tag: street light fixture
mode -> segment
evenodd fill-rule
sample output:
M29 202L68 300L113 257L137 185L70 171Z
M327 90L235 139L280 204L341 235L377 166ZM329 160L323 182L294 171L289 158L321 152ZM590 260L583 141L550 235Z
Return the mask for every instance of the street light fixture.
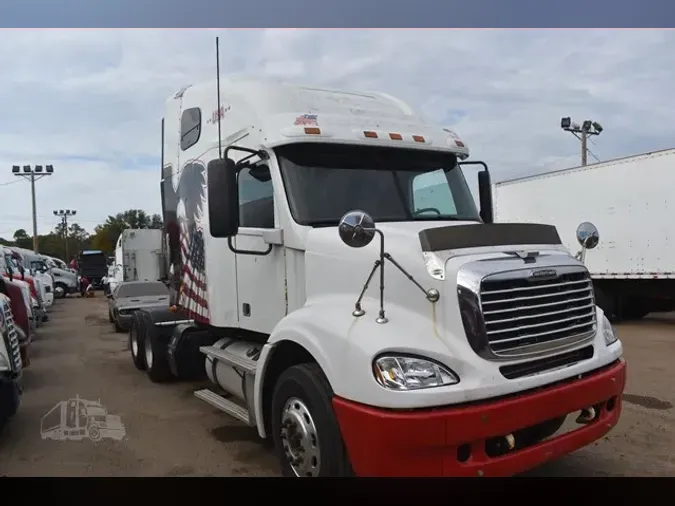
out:
M603 127L598 122L591 120L584 120L580 127L579 124L573 122L570 117L562 117L560 125L562 129L573 134L581 143L581 166L587 166L587 153L588 155L587 141L590 136L598 135L603 131Z
M37 215L36 208L35 182L44 177L53 175L53 165L46 165L46 172L43 172L43 165L36 165L33 171L30 165L23 165L23 172L21 172L21 167L18 165L12 165L12 173L14 176L21 177L27 180L31 183L32 211L33 221L33 249L35 253L38 253Z
M66 210L60 209L62 210L54 210L53 212L54 216L61 217L61 221L63 226L64 235L65 251L65 259L67 263L69 257L68 248L68 218L76 215L77 210L64 209Z

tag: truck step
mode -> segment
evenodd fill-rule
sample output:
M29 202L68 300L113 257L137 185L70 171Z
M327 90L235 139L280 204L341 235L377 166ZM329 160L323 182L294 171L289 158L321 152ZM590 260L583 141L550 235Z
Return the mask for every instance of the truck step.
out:
M226 350L222 350L212 346L204 346L199 348L202 353L212 358L225 363L249 373L255 373L257 363L254 361L247 358L232 354Z
M248 410L208 389L203 389L194 392L194 395L198 398L206 402L212 406L249 425L251 424Z

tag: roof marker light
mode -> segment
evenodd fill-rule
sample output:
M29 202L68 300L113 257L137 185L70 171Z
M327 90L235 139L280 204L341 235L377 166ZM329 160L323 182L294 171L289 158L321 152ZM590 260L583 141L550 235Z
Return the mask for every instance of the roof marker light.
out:
M403 136L399 133L389 133L389 136L391 140L403 140Z
M312 135L319 135L322 133L321 132L320 128L312 127L305 127L304 130L305 134Z
M364 131L364 136L367 138L378 138L378 136L376 132L372 131Z
M413 140L418 143L425 143L425 140L423 136L419 135L413 135Z
M455 142L456 146L464 148L465 146L465 145L462 141L458 140L453 141Z

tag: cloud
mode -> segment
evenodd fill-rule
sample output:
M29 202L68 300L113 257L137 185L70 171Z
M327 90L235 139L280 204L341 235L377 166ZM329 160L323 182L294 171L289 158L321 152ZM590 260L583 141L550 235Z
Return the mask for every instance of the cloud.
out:
M58 223L51 210L70 208L78 210L77 221L90 230L106 216L132 207L154 212L160 211L159 190L160 122L164 100L185 85L215 77L214 37L221 36L221 68L223 73L278 76L311 84L358 90L379 90L397 96L439 123L455 128L471 148L472 158L487 160L497 179L578 164L579 142L559 129L559 117L569 115L578 121L588 118L601 122L606 129L589 147L601 160L673 146L675 97L671 90L675 75L675 32L652 30L260 30L16 30L0 32L0 100L3 105L0 144L0 237L10 237L17 228L31 229L30 185L12 180L11 164L54 164L56 174L37 183L38 230L45 233Z

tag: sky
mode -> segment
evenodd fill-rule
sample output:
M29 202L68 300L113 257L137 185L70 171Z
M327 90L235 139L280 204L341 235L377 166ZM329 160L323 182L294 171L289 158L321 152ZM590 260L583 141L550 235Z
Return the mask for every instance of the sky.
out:
M675 92L675 32L666 30L470 30L452 29L358 30L273 30L50 29L50 30L0 30L0 104L0 237L10 238L18 227L32 233L30 184L11 175L11 165L53 164L54 175L36 182L39 234L52 230L59 221L51 212L56 209L77 209L76 221L90 231L110 214L137 207L151 213L160 212L159 183L160 126L164 101L181 87L215 77L214 37L220 36L222 74L271 75L301 83L360 91L383 91L399 97L440 124L455 129L471 149L471 159L487 161L496 180L579 165L579 141L559 128L561 116L598 121L605 129L588 147L601 160L675 147Z

